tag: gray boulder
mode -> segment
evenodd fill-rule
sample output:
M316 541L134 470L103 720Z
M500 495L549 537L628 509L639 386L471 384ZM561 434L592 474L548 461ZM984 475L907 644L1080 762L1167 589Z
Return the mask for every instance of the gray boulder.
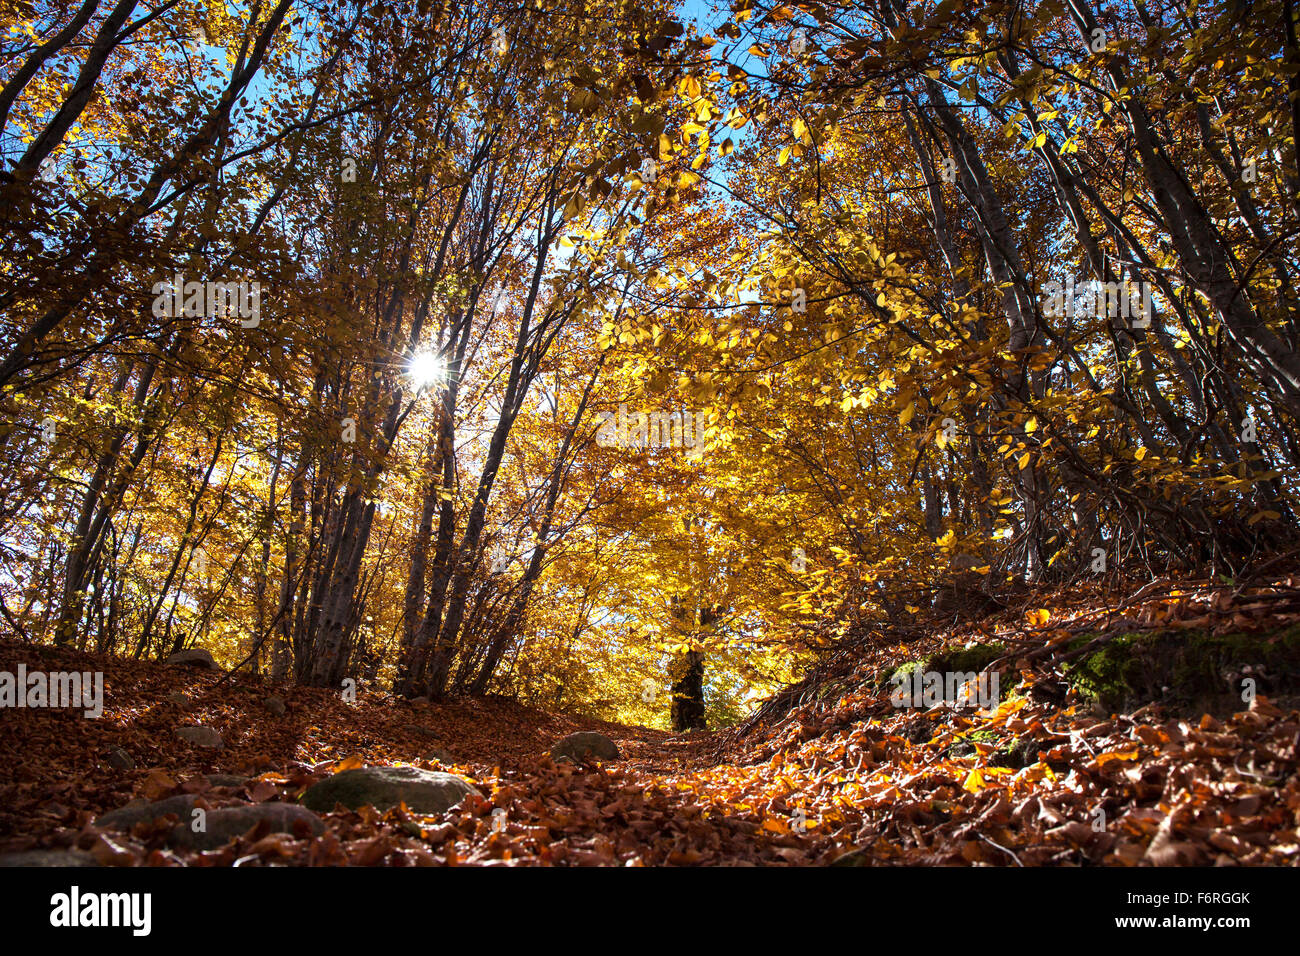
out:
M369 767L340 772L312 786L303 794L302 805L321 813L332 811L337 803L351 810L368 804L383 811L403 803L414 812L424 814L439 814L454 806L467 796L480 792L467 781L456 775L410 767Z
M264 706L272 713L277 716L283 716L286 712L286 705L284 700L277 696L269 696L263 699Z
M175 730L175 734L182 739L199 747L220 749L225 745L220 733L209 727L197 725L180 727Z
M319 836L325 829L323 821L314 813L298 805L282 803L264 803L211 810L205 814L203 831L195 832L193 819L185 820L172 829L169 841L171 845L187 849L208 850L217 848L245 834L264 821L269 825L269 832Z
M608 737L595 731L585 731L567 735L555 744L550 752L553 759L557 761L567 760L578 762L591 757L604 761L621 760L621 754L616 744Z
M139 823L155 821L171 813L187 823L191 818L191 811L195 807L198 797L192 794L180 794L153 802L143 801L134 801L95 820L94 825L101 828L125 831L130 831Z
M213 670L220 669L209 651L202 648L191 648L171 654L165 661L165 665L189 666L202 669Z
M100 865L91 854L77 849L46 849L0 854L0 867L96 867Z
M213 773L204 776L212 787L242 787L247 783L248 778L236 775Z

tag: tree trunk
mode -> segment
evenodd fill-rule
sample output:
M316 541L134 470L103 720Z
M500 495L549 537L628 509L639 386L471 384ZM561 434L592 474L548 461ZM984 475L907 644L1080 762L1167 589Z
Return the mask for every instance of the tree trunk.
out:
M706 713L703 684L704 674L704 655L702 651L694 650L687 653L677 661L677 675L672 685L671 718L672 730L676 732L706 728Z

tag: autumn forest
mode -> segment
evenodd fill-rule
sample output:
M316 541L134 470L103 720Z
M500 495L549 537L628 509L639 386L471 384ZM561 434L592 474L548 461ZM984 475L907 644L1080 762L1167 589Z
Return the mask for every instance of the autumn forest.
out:
M1300 856L1300 190L1300 10L1289 0L736 0L729 6L686 0L0 0L0 755L0 848L39 865L617 864L1293 865ZM93 720L56 699L65 671L104 686Z

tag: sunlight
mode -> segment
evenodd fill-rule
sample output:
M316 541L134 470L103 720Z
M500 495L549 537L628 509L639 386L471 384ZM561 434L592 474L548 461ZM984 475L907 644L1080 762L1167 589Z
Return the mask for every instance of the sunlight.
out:
M858 893L888 919L938 926L1016 905L1016 947L1069 930L1252 929L1270 919L1239 873L1300 863L1300 12L1300 0L705 0L448 3L425 0L0 0L12 23L0 33L0 296L0 867L37 868L0 905L25 923L193 939L174 901L190 868L869 867L886 876ZM838 915L761 888L746 895L768 935L834 935ZM343 939L364 925L308 908L254 940ZM52 871L94 865L168 870L125 893ZM626 926L645 932L661 900L601 879ZM333 896L377 911L393 897L382 880L338 875ZM280 909L321 898L313 880L279 879ZM1233 880L1173 879L1172 867L1235 866ZM944 867L940 896L929 890L914 867Z
M430 351L418 353L412 357L408 365L408 372L418 388L423 388L440 381L445 377L446 367L442 357L438 353Z

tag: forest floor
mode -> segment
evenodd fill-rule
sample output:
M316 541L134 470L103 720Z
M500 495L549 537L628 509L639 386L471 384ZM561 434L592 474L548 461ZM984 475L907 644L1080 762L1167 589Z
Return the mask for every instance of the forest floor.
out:
M64 848L100 865L727 865L782 864L1134 865L1143 864L1293 865L1300 860L1300 578L1274 575L1249 582L1158 581L1116 601L1079 587L1048 600L1038 594L979 622L912 624L859 634L739 728L679 735L544 712L494 697L427 706L361 691L353 703L322 689L265 686L255 678L0 641L0 671L104 671L104 715L86 720L79 710L29 708L0 711L0 853ZM123 832L94 826L101 814L131 803L193 793L206 809L297 801L307 787L344 768L402 764L457 773L482 793L435 817L400 808L322 813L323 833L273 832L265 822L205 853L175 845L170 816ZM1001 669L1000 699L983 709L893 705L889 674L909 660L929 671ZM578 730L600 731L618 743L622 760L555 764L547 752L560 737ZM223 737L222 749L203 749L174 735L185 725L209 726ZM267 709L267 694L283 698L284 714Z

